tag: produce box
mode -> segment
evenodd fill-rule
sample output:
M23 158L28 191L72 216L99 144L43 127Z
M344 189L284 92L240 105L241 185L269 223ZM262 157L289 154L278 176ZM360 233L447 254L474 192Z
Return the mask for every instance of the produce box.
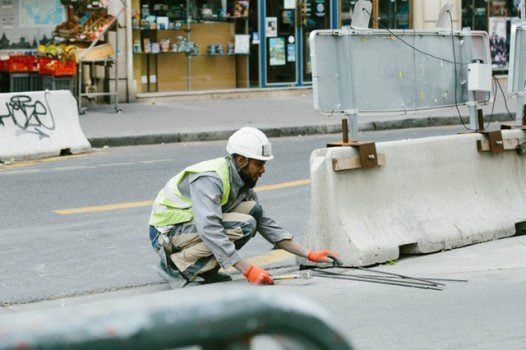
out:
M75 57L76 62L79 62L80 58L83 61L94 61L103 60L110 57L113 57L115 54L114 50L111 44L105 43L106 44L101 44L94 47L85 55L88 49L86 48L77 48L73 53Z
M41 59L39 65L39 72L41 75L60 76L69 76L76 75L76 66L75 62L71 61L63 61L55 59Z
M20 72L31 72L36 70L36 58L33 56L27 55L29 56L19 55L13 55L6 59L0 60L0 71L5 72L13 73Z

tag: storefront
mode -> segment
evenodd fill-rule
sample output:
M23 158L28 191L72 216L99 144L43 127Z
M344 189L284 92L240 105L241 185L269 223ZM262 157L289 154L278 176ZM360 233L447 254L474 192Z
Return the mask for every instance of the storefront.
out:
M0 56L8 54L35 54L38 46L56 38L57 26L72 16L80 4L107 7L107 11L118 19L118 25L105 36L106 42L113 46L114 58L120 63L117 75L114 64L109 70L91 69L91 73L78 78L82 83L81 92L88 93L119 89L119 99L133 101L136 93L163 92L180 92L248 88L299 86L310 85L312 80L308 37L313 30L335 28L349 25L356 0L98 0L0 0ZM507 69L511 25L518 20L518 7L520 0L454 0L455 10L452 17L454 30L469 27L474 30L488 31L491 42L491 50L494 69ZM414 29L432 29L442 4L451 0L372 0L371 28ZM54 53L45 52L46 57Z
M218 0L172 0L168 1L134 0L132 5L134 77L137 83L137 92L187 91L279 86L300 86L312 82L308 38L311 30L334 28L338 25L336 13L331 10L337 8L335 0L263 0L259 1L239 0L234 1Z
M311 85L312 76L308 38L312 30L337 28L350 23L350 14L357 0L130 0L106 1L68 0L0 0L2 15L0 45L13 47L12 33L19 33L18 28L10 29L10 24L16 25L39 20L38 12L52 12L54 20L43 23L32 29L31 33L15 40L33 53L40 43L54 48L55 43L47 41L58 38L56 31L57 25L80 19L78 25L82 29L82 7L91 6L108 7L108 12L118 19L119 26L113 26L113 31L104 37L113 48L113 57L120 66L117 73L113 64L108 71L87 67L77 81L76 94L89 98L106 91L120 91L120 100L133 100L134 93L177 92L247 88L300 86ZM412 28L412 0L374 0L371 27ZM42 9L31 13L20 12L27 8ZM42 38L31 43L31 48L25 43L33 37ZM119 36L114 32L118 28Z
M510 37L511 26L515 23L519 21L518 7L521 0L462 0L462 27L469 27L473 30L482 30L488 32L490 39L490 46L492 61L493 70L507 70L509 59Z

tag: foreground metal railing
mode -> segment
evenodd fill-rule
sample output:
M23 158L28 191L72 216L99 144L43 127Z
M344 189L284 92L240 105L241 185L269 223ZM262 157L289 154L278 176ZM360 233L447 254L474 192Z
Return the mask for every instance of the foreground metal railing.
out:
M302 297L270 287L238 287L230 288L225 285L163 292L121 299L29 312L0 315L0 349L160 349L196 346L205 349L252 349L256 337L270 335L274 349L347 349L351 348L325 312L317 305Z

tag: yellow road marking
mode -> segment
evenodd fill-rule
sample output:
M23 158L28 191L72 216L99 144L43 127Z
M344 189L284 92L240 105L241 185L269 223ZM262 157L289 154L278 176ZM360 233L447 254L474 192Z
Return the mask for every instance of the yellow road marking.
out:
M9 169L26 167L43 163L55 162L60 160L85 157L89 154L77 154L75 155L69 155L59 156L42 159L22 161L13 163L4 164L0 170L0 171L4 171Z
M282 183L279 184L269 185L257 187L255 189L256 192L261 192L279 189L304 185L306 185L310 184L310 179L302 179L304 180L300 180Z
M123 209L134 208L138 207L151 206L154 202L150 200L148 201L136 202L122 203L118 204L97 206L76 208L68 209L54 210L54 212L60 214L65 215L83 213L114 210Z
M85 207L66 209L54 210L54 212L58 214L65 215L94 212L115 210L124 209L134 208L147 206L151 206L153 203L152 199L147 201L133 202L123 203L108 205ZM310 179L304 179L300 180L276 184L257 187L255 189L256 192L261 192L280 189L310 184Z

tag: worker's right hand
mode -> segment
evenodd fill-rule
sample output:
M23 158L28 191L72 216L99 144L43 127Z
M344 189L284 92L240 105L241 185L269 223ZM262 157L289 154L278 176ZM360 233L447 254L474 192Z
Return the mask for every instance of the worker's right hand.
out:
M251 284L258 285L270 285L274 284L274 282L268 271L265 270L258 267L254 265L250 265L248 269L245 271L244 275Z

